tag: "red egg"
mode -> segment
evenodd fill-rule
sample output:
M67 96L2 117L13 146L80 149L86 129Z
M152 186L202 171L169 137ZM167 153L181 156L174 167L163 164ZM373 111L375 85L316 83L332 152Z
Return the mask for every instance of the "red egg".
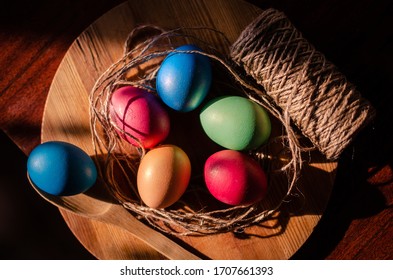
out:
M230 150L222 150L210 156L205 163L204 170L205 183L209 191L217 200L230 205L249 205L261 201L265 196L267 192L267 181L266 174L257 162L250 157L238 151Z
M143 89L130 86L126 86L116 90L112 95L110 106L110 113L112 121L115 122L118 127L118 133L126 140L130 143L136 146L139 146L138 141L132 138L134 137L139 140L144 148L152 148L164 140L165 140L169 133L170 127L170 122L168 114L156 96Z

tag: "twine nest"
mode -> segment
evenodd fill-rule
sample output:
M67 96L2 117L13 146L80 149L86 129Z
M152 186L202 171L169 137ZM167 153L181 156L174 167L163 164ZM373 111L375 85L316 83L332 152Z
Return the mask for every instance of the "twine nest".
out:
M321 148L319 143L302 144L304 138L292 121L293 110L289 108L295 96L292 83L299 89L303 82L294 73L306 68L283 63L289 73L283 70L278 76L279 82L270 77L266 77L266 73L275 75L273 70L277 70L281 62L277 55L277 49L264 49L260 42L261 36L253 33L262 27L261 21L265 20L265 26L272 26L271 22L284 24L292 36L286 37L289 42L294 44L291 48L293 56L297 57L301 51L298 44L300 36L283 15L273 10L268 10L263 14L246 30L232 47L221 32L210 28L182 28L167 30L154 26L139 26L130 33L125 43L124 55L100 76L90 94L91 127L93 132L93 145L97 155L104 155L97 165L102 179L115 198L126 208L155 227L167 233L177 235L203 235L227 232L241 232L249 226L260 223L273 215L293 195L303 164L302 155L304 151L310 151L316 147ZM213 207L204 204L207 191L201 180L192 180L183 199L167 209L155 209L145 206L139 197L136 185L136 174L140 160L147 151L142 146L134 147L122 139L116 131L119 130L138 141L111 121L109 107L111 95L117 88L129 85L143 88L155 95L155 77L163 59L177 47L186 43L195 43L204 51L190 51L209 57L213 67L226 77L221 81L214 76L213 80L218 86L235 87L236 91L264 107L279 125L282 133L271 138L269 142L258 150L248 151L268 172L269 184L274 180L279 180L285 186L278 199L271 201L269 196L261 202L253 205L232 207L226 206ZM231 54L218 51L214 46L202 40L196 34L200 31L207 32L227 44L226 48ZM273 39L262 38L269 43L283 47L285 52L291 45L278 42L275 30L270 29L269 33ZM330 74L341 79L331 67L325 69L325 60L323 59L315 64L323 63L319 70L320 75ZM280 100L264 90L266 86L276 94L282 88L286 94L284 103L282 94ZM314 61L313 56L320 53L306 51L305 61ZM339 145L333 154L336 158L343 147ZM304 106L296 110L302 110L298 119L304 118ZM314 106L309 97L305 107ZM313 86L315 96L315 84L307 80L309 87ZM364 112L364 107L355 106L358 111ZM364 118L357 122L361 126L364 122ZM314 120L315 116L310 115L308 120ZM348 102L341 106L342 112ZM294 77L295 81L291 81L288 77ZM305 64L301 60L295 63ZM331 143L322 138L322 142ZM255 58L266 58L262 61ZM203 198L198 202L198 196ZM304 73L299 76L307 77ZM346 85L345 78L342 84ZM290 91L288 84L292 85Z

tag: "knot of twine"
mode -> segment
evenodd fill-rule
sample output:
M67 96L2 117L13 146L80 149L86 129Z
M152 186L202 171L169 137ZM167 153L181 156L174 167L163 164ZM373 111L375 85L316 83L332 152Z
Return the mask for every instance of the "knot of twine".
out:
M231 49L231 58L245 69L248 74L253 77L258 84L262 85L266 92L296 125L312 144L330 160L336 160L357 134L375 115L375 111L368 101L362 97L353 84L349 83L346 78L331 62L327 61L324 55L313 47L292 24L285 14L274 9L267 9L262 12L241 34Z

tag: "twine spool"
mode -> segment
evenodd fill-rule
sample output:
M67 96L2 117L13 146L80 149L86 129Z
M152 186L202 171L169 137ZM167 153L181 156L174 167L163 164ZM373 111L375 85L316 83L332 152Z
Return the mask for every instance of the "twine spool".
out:
M353 84L349 83L341 72L307 41L283 13L273 9L267 9L262 12L241 34L231 48L231 58L238 64L264 88L266 92L297 126L305 137L330 160L336 160L356 135L375 115L375 110L367 100L362 97Z

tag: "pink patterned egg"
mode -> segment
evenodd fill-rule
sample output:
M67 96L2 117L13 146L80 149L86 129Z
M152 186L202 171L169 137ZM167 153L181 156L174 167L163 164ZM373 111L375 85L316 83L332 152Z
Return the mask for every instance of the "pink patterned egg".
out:
M165 140L169 133L170 129L170 122L169 115L161 104L159 98L143 89L130 86L126 86L118 89L112 94L110 106L110 113L112 121L118 126L118 133L126 140L135 146L139 146L138 142L134 138L138 139L143 147L148 149L153 147Z

